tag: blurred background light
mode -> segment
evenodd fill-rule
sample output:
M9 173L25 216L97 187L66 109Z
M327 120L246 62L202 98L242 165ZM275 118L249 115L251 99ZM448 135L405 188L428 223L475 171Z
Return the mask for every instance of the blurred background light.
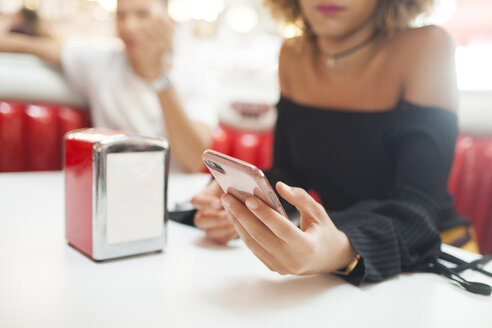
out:
M454 16L456 12L457 8L457 0L435 0L434 7L432 12L428 18L428 24L442 25L451 20Z
M113 12L116 10L117 0L97 0L98 4L104 9L109 12Z
M284 38L294 38L292 37L300 36L302 33L302 29L300 28L296 25L291 23L292 24L288 24L281 27L281 33Z
M225 6L224 0L169 0L168 5L168 11L171 18L175 21L181 23L185 23L194 20L203 20L207 22L215 22L223 11Z
M492 44L488 43L484 43L482 44L475 44L467 46L458 47L456 53L456 64L458 80L458 85L460 90L492 90L492 65L489 64L492 57Z
M187 1L181 0L170 0L168 3L168 11L169 15L175 22L180 23L185 23L189 22L192 18L191 19L191 14L189 10L187 5Z
M39 0L28 0L24 1L24 6L29 9L32 10L37 10L39 6Z
M251 6L245 3L239 3L230 6L226 13L225 18L227 26L233 31L237 33L247 33L253 30L258 24L259 20L259 16L256 10Z

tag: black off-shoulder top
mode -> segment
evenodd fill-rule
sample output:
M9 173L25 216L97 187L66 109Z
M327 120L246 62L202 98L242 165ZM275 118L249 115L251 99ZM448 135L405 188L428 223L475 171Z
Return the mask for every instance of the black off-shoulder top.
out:
M300 104L282 96L277 104L278 116L275 130L273 167L266 175L272 183L280 180L292 185L315 191L320 197L323 205L336 226L346 234L354 248L362 257L356 268L346 279L357 285L365 281L380 281L402 272L420 270L439 252L440 240L439 231L468 223L455 212L450 195L446 187L454 152L458 129L456 115L444 109L419 106L402 100L395 109L378 112L347 111L319 108Z

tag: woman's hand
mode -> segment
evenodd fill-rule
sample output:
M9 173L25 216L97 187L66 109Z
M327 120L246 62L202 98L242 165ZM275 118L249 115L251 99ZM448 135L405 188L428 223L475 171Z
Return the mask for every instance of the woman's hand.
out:
M192 198L192 205L198 210L194 218L195 226L205 231L208 238L220 244L225 244L229 241L237 237L238 235L227 212L223 208L220 200L220 196L223 195L223 191L215 180L203 190Z
M348 265L355 253L346 235L337 229L322 206L318 203L304 190L300 188L292 188L283 183L278 182L277 189L281 196L296 207L301 214L301 229L298 228L286 218L275 211L258 198L253 196L249 197L246 201L246 206L230 194L226 194L221 197L222 203L230 214L234 225L241 238L260 260L273 271L283 274L311 274L332 272Z

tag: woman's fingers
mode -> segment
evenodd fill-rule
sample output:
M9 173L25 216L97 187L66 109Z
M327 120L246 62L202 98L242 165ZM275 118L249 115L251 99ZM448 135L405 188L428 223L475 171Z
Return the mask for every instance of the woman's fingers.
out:
M304 231L306 227L310 227L313 224L319 224L329 218L321 204L314 200L304 189L295 187L291 187L282 182L278 182L276 185L277 190L282 197L297 208L301 215L301 230Z
M201 209L208 208L218 210L222 209L222 205L219 198L217 196L200 193L194 196L191 201L192 205L197 209Z
M190 201L196 209L198 209L194 217L194 223L196 227L205 231L207 236L207 237L219 243L224 244L230 240L236 238L237 234L227 212L223 208L219 197L222 191L216 182L213 181Z
M281 222L292 225L287 219L263 203L266 208L262 209L268 214L263 213L260 215L265 215L260 219L250 210L246 206L229 194L226 194L221 197L224 207L230 212L230 216L241 238L259 259L272 270L282 274L286 274L294 271L284 264L290 264L289 255L290 254L289 245L277 236L263 221L268 221L274 217ZM295 243L292 239L290 242Z
M249 210L269 229L280 239L286 243L294 242L300 238L302 238L302 232L288 219L277 212L261 200L254 196L252 196L247 199L245 203Z
M271 254L260 245L248 232L239 220L232 215L231 216L231 221L233 222L235 229L238 233L240 237L247 246L255 255L259 259L272 271L278 272L283 275L288 273L284 266Z
M227 225L231 225L231 222L227 212L224 210L219 211L211 209L205 209L197 211L195 215L194 220L195 226L201 229L205 230L223 226Z
M231 221L228 214L225 210L218 211L209 209L205 209L197 212L194 218L194 223L196 227L205 231L207 238L211 239L220 244L224 244L233 239L237 237L237 233L232 222Z
M207 186L199 193L192 198L191 202L193 206L197 209L210 208L218 210L222 209L222 205L219 197L224 193L216 181L213 181Z
M302 215L301 220L301 230L294 226L289 220L278 213L257 197L253 196L247 198L244 204L230 194L225 194L220 198L236 231L247 246L262 262L272 270L284 274L290 273L297 275L331 271L335 268L341 267L347 262L345 258L349 258L354 255L345 256L340 260L332 251L341 248L336 244L341 245L346 244L350 250L350 243L345 235L345 241L337 237L339 232L333 224L323 207L312 198L302 188L292 188L282 183L278 183L277 188L281 196L298 208ZM216 240L226 242L229 237L229 232L217 228L209 228L208 236Z
M221 198L224 207L229 211L231 215L239 220L242 226L248 234L250 236L260 245L268 251L274 254L282 251L284 247L282 239L280 239L260 220L242 203L230 194L224 194Z
M231 221L228 225L213 228L206 230L206 234L207 238L211 239L221 244L225 244L229 241L237 237L238 235L234 226Z

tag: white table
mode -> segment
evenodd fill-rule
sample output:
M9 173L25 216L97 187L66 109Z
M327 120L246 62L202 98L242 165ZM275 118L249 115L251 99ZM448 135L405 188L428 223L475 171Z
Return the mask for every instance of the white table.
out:
M227 247L218 246L206 241L199 230L171 222L169 226L169 241L167 252L100 263L95 263L66 244L64 237L63 196L63 181L61 172L0 174L0 327L270 327L492 327L492 297L472 295L450 284L448 280L433 274L404 274L383 283L355 287L334 276L283 277L269 271L239 240ZM467 276L491 284L492 280L470 271ZM472 258L471 254L457 250L460 255ZM175 184L170 190L186 188Z

